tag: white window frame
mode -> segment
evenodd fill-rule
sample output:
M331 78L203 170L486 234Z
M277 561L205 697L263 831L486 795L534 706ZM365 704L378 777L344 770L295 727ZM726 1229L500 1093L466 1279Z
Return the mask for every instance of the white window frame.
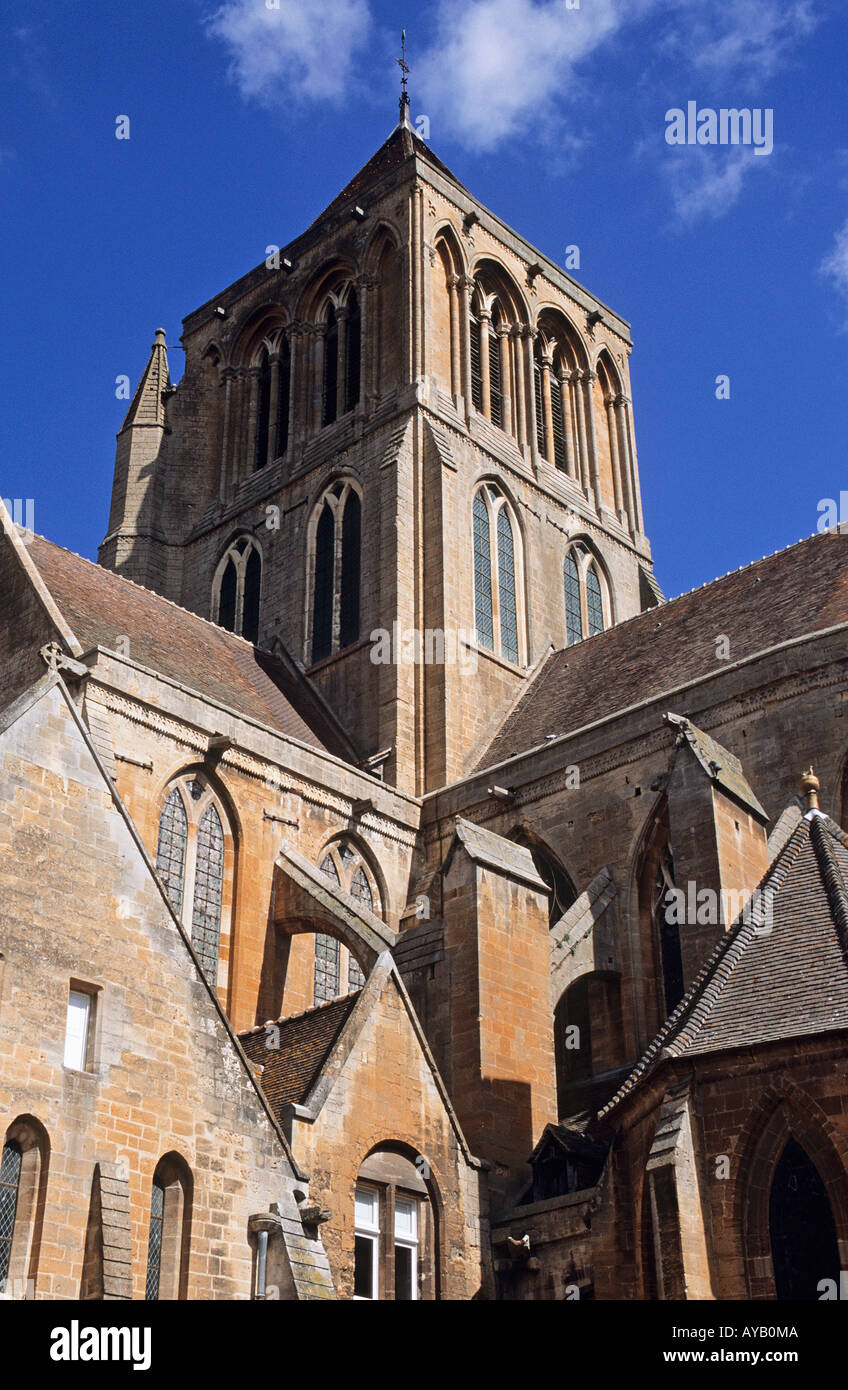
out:
M94 996L92 992L72 983L69 988L66 1016L66 1026L63 1065L66 1069L79 1072L84 1072L90 1069L91 1042L91 1033L94 1011ZM81 1020L81 1024L77 1027L77 1020Z
M419 1239L419 1212L420 1202L416 1198L395 1192L395 1215L393 1243L396 1251L399 1246L411 1250L411 1301L418 1301L418 1261ZM413 1233L410 1235L398 1232L398 1208L403 1205L410 1207L413 1218Z
M381 1195L379 1190L358 1182L355 1189L355 1239L367 1239L372 1247L371 1292L370 1296L353 1294L354 1301L379 1301L379 1275L381 1259L380 1238ZM366 1196L372 1200L376 1214L376 1224L369 1223L360 1219L357 1207L360 1197Z

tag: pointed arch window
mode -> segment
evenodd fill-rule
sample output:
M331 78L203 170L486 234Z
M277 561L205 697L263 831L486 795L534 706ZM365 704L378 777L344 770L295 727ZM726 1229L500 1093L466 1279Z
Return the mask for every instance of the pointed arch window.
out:
M316 662L358 641L360 632L362 511L360 495L350 483L337 483L319 502L313 517L311 631L311 663Z
M233 541L218 564L213 582L213 605L214 621L227 630L238 634L254 644L258 641L261 591L262 559L257 543L250 536L242 536Z
M609 621L610 603L606 582L599 565L586 547L578 542L569 548L565 556L563 573L565 610L566 645L570 645L604 630Z
M170 790L164 802L159 824L156 866L175 912L187 929L207 981L214 987L217 981L222 930L225 923L224 896L227 848L226 818L209 784L196 773L180 779Z
M478 645L514 664L521 662L523 645L523 591L517 526L504 496L496 486L485 483L476 493L473 504L473 542L475 621ZM496 535L496 545L492 545L492 532Z
M806 1152L794 1137L789 1137L775 1169L769 1200L769 1229L776 1294L778 1301L815 1301L821 1298L822 1281L829 1278L838 1289L840 1280L840 1260L835 1222L826 1187L818 1171Z
M43 1211L48 1156L50 1147L47 1133L39 1121L29 1114L17 1118L6 1130L0 1155L0 1296L16 1299L34 1297L34 1285L37 1278L37 1250L35 1239L39 1213Z
M162 1158L157 1165L152 1181L145 1291L145 1301L185 1299L186 1293L193 1183L190 1169L180 1155L173 1153Z
M0 1162L0 1293L4 1292L9 1272L17 1213L18 1199L23 1156L21 1147L15 1139L7 1139L3 1147Z
M566 632L567 646L580 641L583 636L580 574L574 554L570 550L566 556L564 564L565 605L566 609Z
M518 324L516 306L507 288L490 271L475 281L470 305L468 322L471 376L471 401L474 408L499 428L509 432L513 430L513 396L521 391L517 378L521 377L520 355L517 361L510 346L510 333Z
M359 850L347 840L340 840L329 845L319 865L322 873L344 892L363 904L370 911L379 915L379 894L374 876ZM315 960L314 999L315 1004L337 997L341 989L341 980L346 978L348 993L362 988L365 981L363 971L352 952L332 937L320 933L316 935Z
M204 972L211 985L215 985L218 961L224 862L224 838L220 818L214 804L210 804L203 814L198 828L195 878L191 930L192 941Z
M477 642L488 650L494 650L490 531L489 514L483 492L478 492L474 500L473 515L474 550L475 606Z
M320 318L324 326L321 424L326 426L336 421L340 415L354 410L360 400L361 382L362 329L361 308L359 298L352 282L340 285L328 298Z
M515 562L515 551L512 524L507 510L502 506L498 512L498 571L500 591L501 655L507 660L517 664L519 657Z
M602 631L604 626L602 593L595 562L589 562L586 572L586 591L588 630L590 636Z

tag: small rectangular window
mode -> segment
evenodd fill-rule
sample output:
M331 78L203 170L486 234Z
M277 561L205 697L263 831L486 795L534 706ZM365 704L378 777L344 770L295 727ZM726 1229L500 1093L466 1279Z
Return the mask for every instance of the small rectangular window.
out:
M86 1070L91 1061L91 1045L94 1008L94 996L90 992L71 987L69 994L67 1010L64 1064L66 1068L81 1071Z

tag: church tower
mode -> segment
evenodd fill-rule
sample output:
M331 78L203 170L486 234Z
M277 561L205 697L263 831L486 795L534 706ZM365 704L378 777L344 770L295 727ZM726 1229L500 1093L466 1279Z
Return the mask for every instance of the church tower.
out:
M628 324L475 200L413 128L404 94L399 122L385 143L306 231L184 319L185 374L171 387L161 334L119 437L109 528L99 561L302 668L351 736L364 764L402 790L419 795L464 776L549 649L578 641L659 601L644 529L630 395Z

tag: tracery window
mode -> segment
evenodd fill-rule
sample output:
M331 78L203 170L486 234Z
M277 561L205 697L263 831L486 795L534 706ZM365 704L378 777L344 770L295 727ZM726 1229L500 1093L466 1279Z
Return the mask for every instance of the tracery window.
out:
M321 861L319 868L333 883L365 906L370 911L379 914L379 895L375 879L357 849L348 842L342 840L331 843ZM316 933L315 953L314 1000L316 1004L336 997L340 994L346 966L347 993L361 988L365 981L363 972L353 953L339 943L335 938L323 933Z
M359 492L348 482L338 482L323 496L313 516L311 662L316 662L357 641L360 633L361 547L362 514Z
M520 538L505 497L495 485L485 483L475 495L473 506L473 541L475 620L478 645L515 664L521 660L522 642L522 587L518 547ZM493 530L496 536L496 546L491 545Z
M254 643L258 642L261 586L262 560L258 546L251 536L240 536L230 545L218 565L213 583L213 605L214 621L227 630L241 635L247 640Z
M209 785L195 773L179 780L168 793L160 817L156 861L156 866L175 912L188 931L205 976L212 986L216 985L222 923L224 877L226 853L223 814Z
M607 614L610 608L605 595L606 585L602 582L600 567L587 548L579 542L571 546L565 557L563 570L566 629L566 644L570 645L604 630L608 623Z

